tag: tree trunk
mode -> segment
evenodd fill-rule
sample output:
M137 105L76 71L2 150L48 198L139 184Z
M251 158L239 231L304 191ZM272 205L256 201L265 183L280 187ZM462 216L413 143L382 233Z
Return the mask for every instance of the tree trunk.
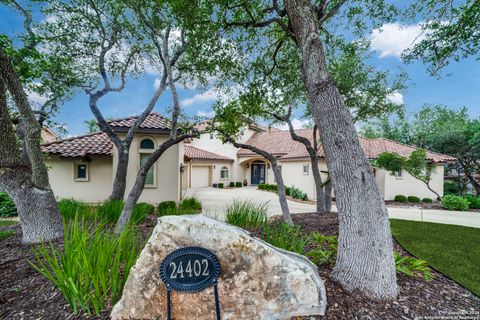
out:
M277 184L278 190L279 200L282 211L284 222L291 226L295 225L294 224L290 214L287 200L286 195L285 187L281 173L276 158L271 154L265 151L250 145L239 143L232 139L227 136L226 140L236 147L250 150L262 156L268 160L272 166L272 169L274 173Z
M51 189L42 189L38 188L32 183L30 169L26 167L17 167L15 168L2 168L2 172L0 175L0 186L11 198L16 205L19 216L22 229L22 242L27 243L37 243L43 241L49 241L63 236L63 223L57 205L55 197Z
M328 74L318 26L318 21L310 0L285 0L286 10L302 56L302 75L307 91L308 99L312 106L315 121L319 128L331 179L334 184L339 215L339 242L337 259L331 277L339 283L348 291L358 290L368 297L376 299L394 299L398 293L391 235L388 215L383 198L376 184L371 167L361 148L351 115L345 106L338 89Z
M279 167L277 162L275 158L269 160L272 166L272 170L274 173L275 178L277 185L280 205L281 207L285 223L289 225L289 226L293 226L294 224L290 214L287 200L286 195L286 191L282 175Z
M316 209L317 213L322 213L327 211L326 209L325 194L324 187L322 187L322 181L321 174L319 168L318 162L318 158L316 154L310 155L310 157L312 170L312 174L314 179L316 192Z
M179 143L184 140L190 138L198 136L194 134L183 134L174 139L170 138L161 144L149 157L140 168L137 174L134 186L132 188L128 196L123 209L115 227L115 231L117 234L121 233L127 224L130 218L136 203L141 195L143 191L145 184L146 175L151 167L163 154L166 151L171 147ZM180 168L175 168L178 170Z
M11 197L17 208L23 233L23 237L22 241L26 243L36 243L42 241L48 241L60 237L63 233L63 225L53 192L48 188L41 188L35 185L32 179L32 175L30 162L22 158L19 150L9 114L6 101L6 95L5 88L2 81L0 81L0 132L3 132L0 136L0 189L4 190Z
M125 195L126 187L126 180L128 168L129 160L129 145L128 148L122 147L119 150L117 147L118 153L118 160L113 185L112 192L109 198L111 200L123 200Z
M429 190L437 196L437 199L435 200L441 200L442 198L442 196L437 192L433 189L431 187L429 184L429 182L422 181L426 184L426 185L428 189Z
M274 116L279 120L287 122L289 129L290 134L293 140L301 143L305 146L306 150L309 155L311 163L313 178L314 178L316 194L316 212L321 213L326 211L324 189L322 185L322 180L319 168L318 161L318 148L316 138L316 125L313 131L313 147L311 141L307 138L297 135L295 131L292 123L290 119L292 110L290 106L287 116L284 117Z
M328 181L324 184L325 203L325 210L326 212L330 212L332 209L332 192L333 186L331 181L330 180L326 180Z
M39 124L36 120L29 103L25 92L18 77L2 47L0 45L0 73L3 78L3 81L10 93L20 114L21 121L24 125L22 129L24 134L24 142L32 170L32 180L36 186L47 189L50 188L47 168L45 165L40 145L41 141L41 128Z

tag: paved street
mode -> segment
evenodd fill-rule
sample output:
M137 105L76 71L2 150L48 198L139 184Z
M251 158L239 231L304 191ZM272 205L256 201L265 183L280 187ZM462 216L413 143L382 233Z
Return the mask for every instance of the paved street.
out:
M256 203L269 203L268 214L269 217L281 214L281 210L277 195L272 192L257 190L256 187L247 187L231 189L208 188L194 188L187 191L186 196L195 196L202 202L203 208L205 214L223 220L226 207L233 203L233 199L244 200L250 200ZM435 210L423 210L418 207L413 206L410 208L404 208L392 207L388 208L390 218L419 221L423 221L467 226L480 228L480 213L476 212L466 212ZM298 213L311 212L315 211L315 206L291 201L288 201L291 214ZM335 206L332 210L336 211Z

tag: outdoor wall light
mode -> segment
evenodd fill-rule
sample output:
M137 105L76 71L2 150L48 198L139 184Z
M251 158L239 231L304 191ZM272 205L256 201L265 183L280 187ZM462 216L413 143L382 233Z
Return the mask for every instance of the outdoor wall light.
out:
M180 173L183 173L185 169L185 167L183 163L182 164L181 162L180 166L179 170L180 168Z

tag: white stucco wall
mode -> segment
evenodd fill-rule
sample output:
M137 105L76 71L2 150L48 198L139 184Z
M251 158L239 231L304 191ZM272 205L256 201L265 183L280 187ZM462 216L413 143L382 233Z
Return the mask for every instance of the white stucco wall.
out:
M403 177L399 178L385 170L376 168L375 171L375 179L380 190L384 196L385 200L393 200L395 195L416 196L420 198L430 198L435 199L436 195L427 188L425 184L404 171ZM300 159L295 161L282 161L282 175L286 186L290 186L294 185L301 190L307 193L309 199L315 199L315 186L310 166L309 174L305 175L302 170L304 164L310 164L310 161ZM432 179L429 185L442 196L443 194L444 166L436 164L435 169L432 173ZM319 163L321 171L327 171L327 167L325 161L321 160ZM322 173L322 178L324 182L327 176Z
M51 186L57 198L72 198L81 201L92 203L102 202L107 199L111 192L112 188L112 158L93 158L91 162L87 162L68 160L63 160L57 157L53 157L46 160L46 164L48 168L49 178ZM75 181L75 163L88 163L89 181Z
M306 159L301 159L294 161L296 160L281 161L280 163L282 167L282 176L284 180L285 185L290 187L294 186L298 188L307 194L308 198L315 200L316 196L315 184L311 168L311 162ZM321 160L319 163L319 169L322 171L326 171L327 169L325 161ZM308 164L308 174L303 174L303 166ZM324 182L326 179L326 174L321 173L322 179Z
M428 189L424 183L404 171L401 178L397 177L390 172L382 169L377 169L377 175L384 177L384 188L380 190L384 193L385 200L394 200L395 195L416 196L421 198L430 198L435 199L436 195ZM432 179L430 183L430 186L441 195L443 195L444 167L441 165L436 165L435 169L432 173Z
M190 144L194 147L212 152L217 154L222 155L234 160L231 164L231 170L230 179L232 179L227 182L234 181L243 181L245 175L244 170L239 164L239 162L237 159L237 153L239 149L235 147L229 143L224 143L214 135L212 140L210 137L210 133L206 133L197 138L193 139ZM238 138L238 142L242 143L247 141L254 133L252 129L245 128L243 134ZM213 183L217 183L216 176L214 172L212 179ZM219 172L218 175L219 178Z
M183 151L184 145L182 141L181 143L171 147L161 156L153 166L155 169L155 186L146 186L143 191L141 196L138 202L158 203L162 201L172 200L177 201L180 199L181 190L180 189L181 178L180 171L180 165L183 161ZM147 138L153 140L156 148L167 139L167 135L149 134L139 134L135 135L130 148L129 163L127 173L126 197L133 186L136 178L136 175L140 167L140 142ZM118 151L114 146L113 159L113 173L116 170L118 158ZM124 134L120 134L120 138L124 138ZM110 182L113 183L113 176Z

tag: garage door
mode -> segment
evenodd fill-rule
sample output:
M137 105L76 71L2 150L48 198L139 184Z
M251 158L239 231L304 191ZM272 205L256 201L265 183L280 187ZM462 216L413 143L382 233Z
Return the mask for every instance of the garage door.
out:
M193 166L192 168L191 183L191 187L205 187L209 186L209 182L210 168L207 166Z

